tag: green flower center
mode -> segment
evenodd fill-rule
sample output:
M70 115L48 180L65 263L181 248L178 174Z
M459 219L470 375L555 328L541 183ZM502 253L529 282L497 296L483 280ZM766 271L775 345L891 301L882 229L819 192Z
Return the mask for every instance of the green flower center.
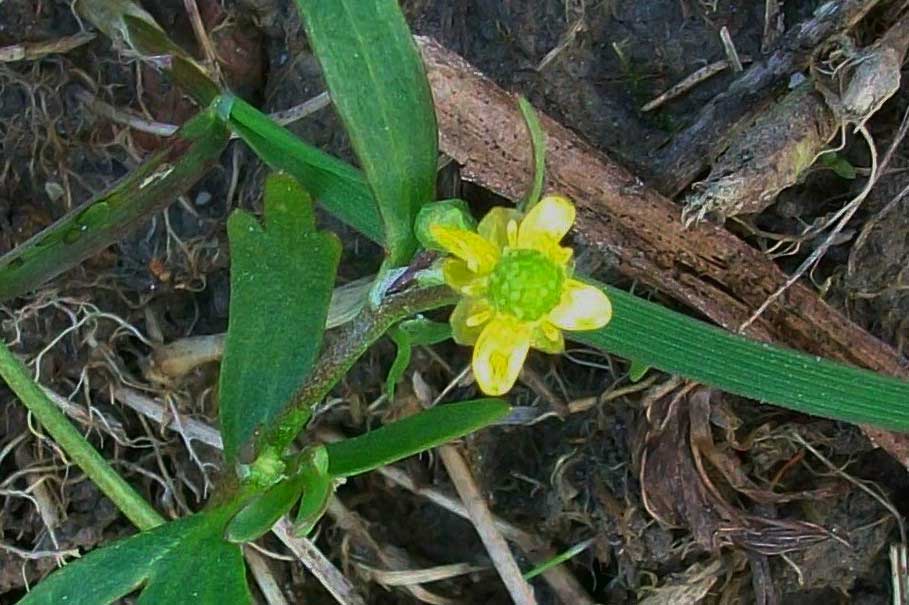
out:
M488 293L490 301L496 310L513 316L523 321L536 321L553 309L560 301L565 278L565 270L538 251L530 249L513 249L506 251L490 276Z

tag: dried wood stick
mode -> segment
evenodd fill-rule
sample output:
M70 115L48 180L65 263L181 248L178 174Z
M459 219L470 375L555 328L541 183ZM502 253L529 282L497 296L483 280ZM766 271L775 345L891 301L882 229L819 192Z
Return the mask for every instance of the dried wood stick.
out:
M469 514L470 518L508 591L516 605L536 605L537 601L532 588L523 577L504 538L496 528L492 515L464 459L454 445L442 445L437 450L451 479Z
M766 257L718 225L700 224L685 230L679 207L546 115L539 116L548 138L548 188L562 192L575 200L578 213L575 234L577 242L615 261L616 269L667 294L728 329L736 330L762 303L786 281L786 276ZM434 94L441 135L441 149L462 165L462 176L510 199L519 199L530 179L530 145L515 97L502 90L465 61L433 41L421 37L420 42ZM802 284L796 284L745 332L753 338L774 341L814 354L896 376L909 376L897 352L850 321ZM909 466L909 437L865 426L865 434L903 464Z
M652 100L641 107L641 112L648 112L658 108L667 102L683 94L698 84L706 80L730 67L730 63L727 59L723 59L704 66L689 75ZM740 55L740 59L742 63L751 63L751 57L747 55Z
M708 215L716 216L721 220L731 216L760 212L773 204L781 191L797 183L836 134L839 124L833 112L810 82L805 82L782 98L755 120L714 162L708 177L692 186L693 194L686 196L684 215L686 223L703 220Z
M366 605L366 602L349 581L307 538L298 538L293 535L292 522L285 516L272 528L273 532L309 570L332 595L340 605Z
M474 568L466 564L452 566L457 568L453 574L436 576L426 576L426 580L417 577L424 574L417 570L409 570L407 558L384 547L377 542L360 516L346 507L336 495L330 499L326 512L334 521L336 525L353 537L370 551L386 569L370 569L371 579L387 587L394 585L403 587L416 599L422 602L438 605L454 605L458 601L433 593L421 584L468 573L484 568ZM396 579L405 581L392 582L383 581L382 576L389 577L393 574L399 574Z
M252 548L244 547L244 556L254 578L268 605L289 605L264 556Z

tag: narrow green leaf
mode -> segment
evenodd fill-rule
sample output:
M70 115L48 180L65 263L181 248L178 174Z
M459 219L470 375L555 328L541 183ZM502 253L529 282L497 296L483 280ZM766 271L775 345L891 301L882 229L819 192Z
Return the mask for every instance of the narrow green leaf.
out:
M384 230L381 217L372 194L361 173L351 166L305 143L270 118L237 97L225 92L216 102L221 108L221 118L273 169L290 173L330 212L377 243L384 244ZM207 105L218 93L217 85L191 57L171 40L149 14L131 0L79 0L78 8L81 13L113 40L127 45L141 57L151 61L170 75L178 86L186 90L196 101Z
M849 180L854 180L857 175L855 168L846 158L835 152L831 151L825 153L820 156L821 163L832 170L836 174L842 178Z
M267 180L265 195L265 228L250 214L239 210L230 217L228 224L232 261L229 323L220 378L220 417L226 460L235 460L239 446L252 438L255 429L273 418L309 374L320 347L340 253L340 243L334 235L315 231L312 201L295 180L287 175L273 175Z
M572 339L611 353L739 395L785 407L804 413L857 423L866 423L897 430L909 430L909 382L776 346L746 339L611 287L596 283L608 294L613 304L613 320L605 327L596 331L571 333Z
M544 186L545 170L546 138L538 117L533 107L525 97L519 95L518 104L529 133L532 147L533 167L533 178L531 186L521 203L522 211L527 212L540 200Z
M396 329L389 330L389 336L396 347L396 352L393 362L389 369L386 379L386 395L389 401L394 401L397 385L403 377L410 363L412 356L412 344L410 336L406 332Z
M336 109L344 122L383 219L387 251L392 265L405 265L417 248L412 231L413 221L420 206L434 199L438 145L437 127L430 88L418 51L396 0L297 0L311 45L322 66L325 79Z
M105 193L75 209L35 236L0 258L0 301L24 294L109 246L143 220L171 204L179 194L189 189L216 163L228 140L228 131L212 111L206 110L185 124L171 139L169 143Z
M291 509L305 488L306 478L300 474L296 474L270 487L263 493L256 496L232 519L227 528L225 535L227 541L235 543L243 543L255 540L264 534L286 513Z
M446 322L437 322L422 318L416 318L401 322L397 327L398 330L408 335L413 346L427 346L437 344L451 338L452 334L452 329L450 324Z
M303 493L295 522L293 526L293 534L297 537L307 537L324 514L333 493L333 477L326 472L311 475L307 482L307 486Z
M382 244L384 240L382 220L374 199L362 174L350 165L307 144L264 114L239 98L231 97L225 112L229 127L249 145L261 159L274 169L284 171L295 177L316 199L325 209L375 242Z
M594 539L589 539L575 545L563 552L556 555L550 559L536 566L532 569L522 575L524 579L528 581L565 562L584 551L594 543Z
M436 407L354 438L326 445L329 458L329 473L335 477L345 477L359 474L386 465L457 438L491 424L508 413L511 407L499 399L479 399L465 402L442 405Z
M40 583L20 601L18 605L59 605L69 603L81 605L107 605L145 585L138 602L142 605L171 605L175 603L192 603L200 605L240 605L253 602L246 582L245 569L239 545L225 543L221 537L229 509L216 509L206 513L194 515L177 520L98 549L52 574Z
M629 380L634 383L638 382L644 378L644 377L651 368L637 360L633 359L630 360L629 375Z

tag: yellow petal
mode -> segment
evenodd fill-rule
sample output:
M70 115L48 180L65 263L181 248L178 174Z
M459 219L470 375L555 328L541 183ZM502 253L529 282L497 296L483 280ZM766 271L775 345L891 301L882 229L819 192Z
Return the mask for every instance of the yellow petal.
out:
M466 262L459 259L449 258L442 263L442 270L443 278L446 284L456 291L468 296L479 296L485 291L486 283L486 278L481 276L470 270Z
M468 230L440 225L434 225L429 229L434 240L451 254L465 261L469 269L475 273L486 274L493 269L499 258L499 251L489 242L478 234Z
M549 322L564 330L593 330L604 326L610 321L612 314L612 306L606 294L598 288L570 278L565 284L560 302L548 315Z
M500 250L507 246L513 246L515 242L509 241L508 228L509 223L513 221L517 222L520 218L520 214L516 209L503 207L494 207L488 212L480 222L477 228L478 234L491 243Z
M469 298L463 298L458 302L449 319L452 329L453 338L458 344L470 346L476 343L486 322L492 315L492 310L488 302L483 299ZM480 322L485 316L486 320Z
M520 224L517 241L518 247L545 250L557 243L568 233L575 219L575 208L571 201L563 196L550 195L541 199L527 214Z
M531 340L531 347L546 353L553 354L559 354L564 352L565 347L563 333L555 326L546 320L534 327Z
M474 348L472 367L474 375L481 390L488 395L497 396L509 391L517 379L529 349L531 333L531 329L528 324L503 316L498 316L488 323L483 330Z

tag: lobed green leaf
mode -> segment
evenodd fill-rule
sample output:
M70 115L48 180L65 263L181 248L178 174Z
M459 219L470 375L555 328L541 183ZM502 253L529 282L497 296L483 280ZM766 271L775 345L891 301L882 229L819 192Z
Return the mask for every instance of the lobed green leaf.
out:
M225 542L221 537L229 509L216 509L177 520L98 549L57 571L41 582L20 601L18 605L107 605L144 586L138 605L171 605L175 603L192 603L200 605L240 605L253 602L247 585L245 567L239 546Z
M288 175L279 174L268 177L265 193L265 227L245 211L237 211L229 218L228 227L232 259L229 322L220 377L220 417L226 460L230 463L236 459L239 446L250 439L256 429L273 419L309 374L320 348L340 253L340 243L334 235L315 231L312 201L296 180Z

